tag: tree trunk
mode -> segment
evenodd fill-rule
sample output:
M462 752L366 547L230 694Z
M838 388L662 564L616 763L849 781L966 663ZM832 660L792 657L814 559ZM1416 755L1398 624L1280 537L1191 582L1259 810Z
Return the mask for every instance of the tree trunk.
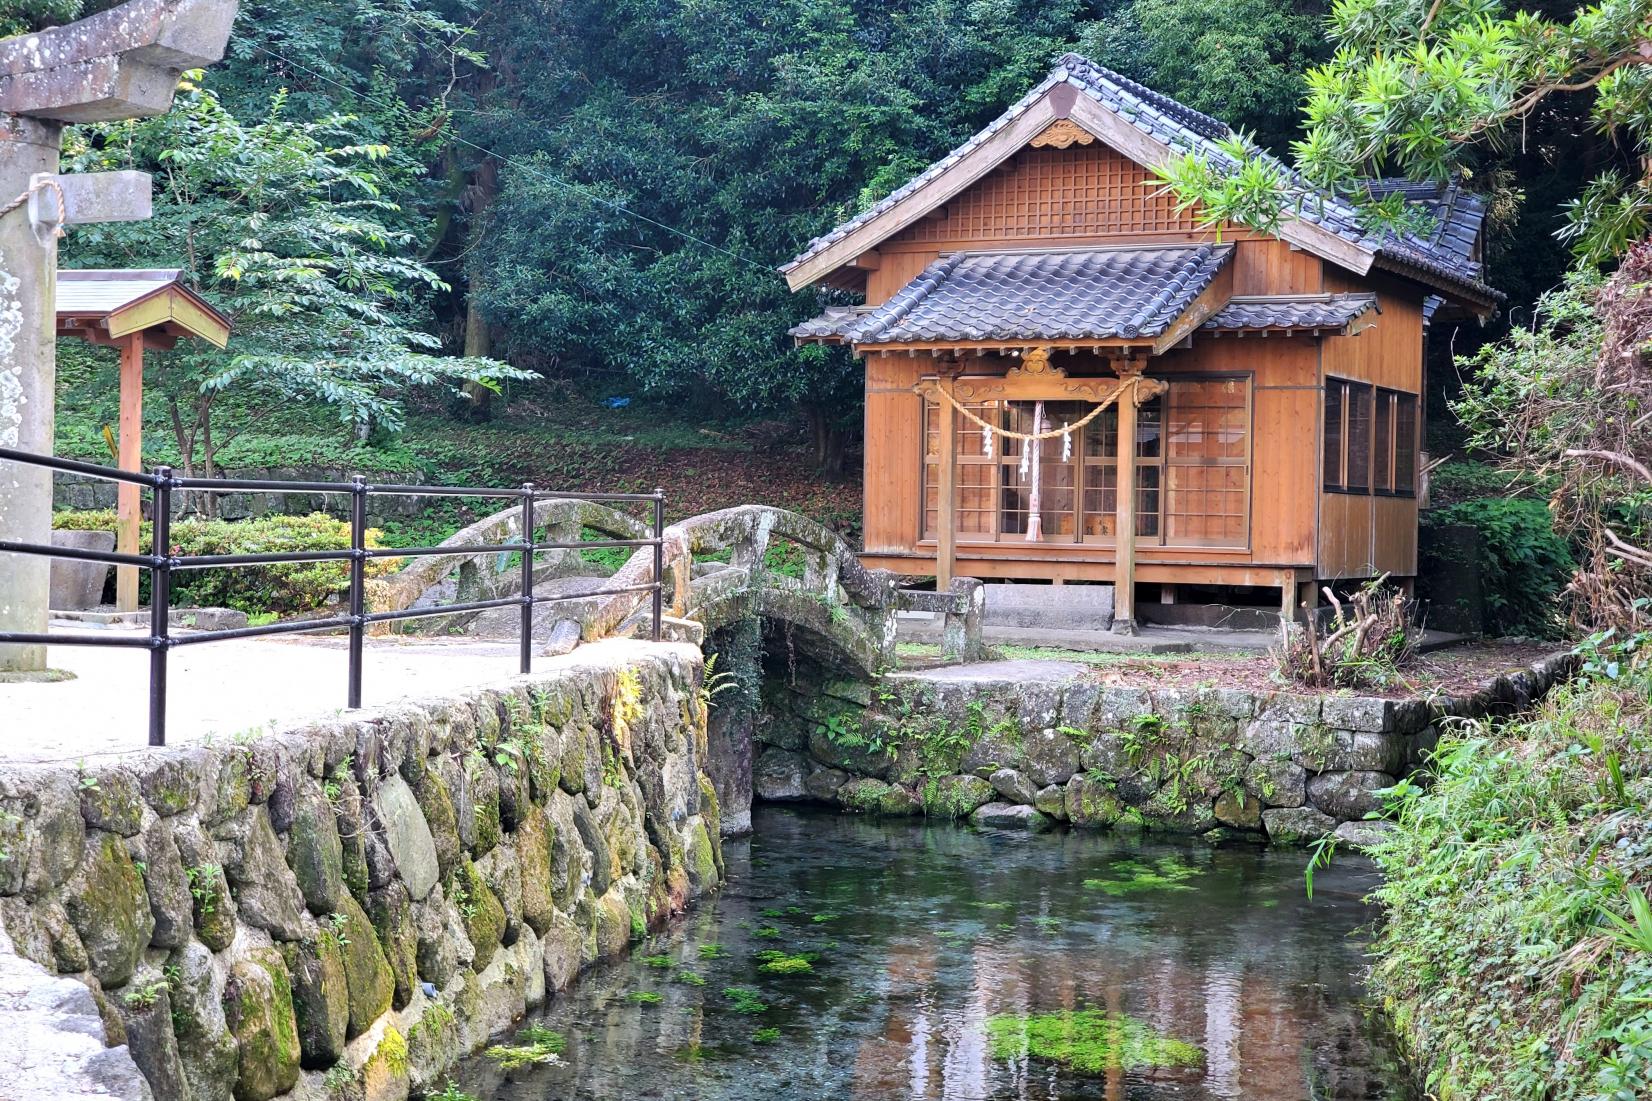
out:
M491 355L491 331L480 306L483 275L480 265L473 265L468 274L463 352L466 357L487 357ZM486 214L497 194L498 184L495 163L490 156L484 159L476 171L474 184L467 190L466 201L471 215L471 236L473 241L485 231ZM472 416L479 421L489 419L492 414L491 404L494 393L489 387L473 381L463 384L462 391L470 402Z
M846 447L845 433L833 421L832 410L825 406L813 405L806 407L817 468L827 474L837 475L843 472Z

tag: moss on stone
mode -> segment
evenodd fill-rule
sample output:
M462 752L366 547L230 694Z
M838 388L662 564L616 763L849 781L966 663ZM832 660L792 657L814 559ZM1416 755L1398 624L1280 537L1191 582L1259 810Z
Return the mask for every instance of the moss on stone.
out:
M967 817L978 808L993 800L996 795L991 783L977 776L950 775L927 781L921 789L921 795L924 813L929 816L956 820Z
M1096 776L1080 775L1072 778L1067 784L1065 802L1066 816L1073 826L1083 828L1099 828L1116 825L1126 811L1115 790L1108 781Z
M352 1038L360 1034L391 1007L394 991L394 976L376 937L374 929L360 905L347 895L341 902L339 912L322 921L338 941L344 960L350 1004L348 1034Z
M282 953L290 974L294 1012L303 1066L312 1069L326 1068L336 1062L343 1054L349 1022L349 991L343 952L337 936L328 930L301 944L282 945Z
M76 879L65 892L65 904L71 924L82 941L94 974L105 987L117 987L129 980L153 934L154 921L144 881L122 838L112 833L89 832Z
M467 858L456 868L447 888L447 895L457 909L475 952L473 967L478 973L486 967L501 944L506 922L504 908L473 863Z
M440 877L446 878L457 864L463 849L454 802L446 783L435 769L426 764L420 764L414 771L411 787L417 802L434 840Z
M226 1019L237 1042L238 1064L234 1095L237 1101L263 1101L291 1090L297 1082L301 1055L289 976L279 951L272 949L254 949L232 966L225 990Z
M474 811L475 815L475 836L474 855L478 857L485 855L499 844L502 834L502 822L500 812L500 799L496 787L476 804Z
M687 858L691 883L699 890L707 890L715 887L720 880L721 871L716 852L705 821L701 819L695 821L690 828Z

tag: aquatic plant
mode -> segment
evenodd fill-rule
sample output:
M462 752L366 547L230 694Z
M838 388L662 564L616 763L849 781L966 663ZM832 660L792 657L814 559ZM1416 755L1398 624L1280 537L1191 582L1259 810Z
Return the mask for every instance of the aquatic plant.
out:
M811 916L811 922L815 924L822 924L838 919L843 915L833 912L821 912Z
M1064 919L1051 915L1040 915L1033 918L1033 922L1042 932L1053 932L1062 928L1065 924Z
M779 908L767 908L760 911L760 915L769 919L778 919L786 915L786 910Z
M1111 1070L1128 1070L1146 1067L1201 1066L1204 1054L1195 1045L1168 1037L1148 1025L1128 1016L1094 1008L1041 1014L1001 1014L988 1017L986 1027L992 1057L1006 1060L1024 1056L1056 1062L1078 1074L1101 1074Z
M777 1041L780 1037L780 1029L776 1027L766 1027L755 1031L750 1038L754 1044L768 1044Z
M1099 890L1110 895L1117 896L1143 891L1170 890L1182 891L1195 889L1185 881L1199 876L1199 870L1172 857L1164 857L1151 864L1135 859L1115 860L1109 867L1121 877L1114 879L1087 878L1083 883L1084 889Z
M680 968L673 972L672 979L693 986L702 986L706 985L706 979L698 973L687 969Z
M668 970L675 966L675 962L671 956L661 954L643 957L642 962L651 969Z
M748 1015L759 1015L769 1008L761 999L760 992L751 987L732 986L724 988L723 994L732 1003L731 1008L737 1013Z
M753 936L766 939L778 939L782 934L780 929L774 926L764 926L754 931Z
M793 955L777 950L767 950L758 954L758 958L761 962L758 970L766 974L789 975L812 973L813 969L810 955L806 954Z
M663 1001L663 996L659 992L638 990L630 992L626 996L627 1000L637 1004L650 1005L658 1004Z
M530 1025L518 1031L515 1037L516 1043L511 1045L495 1045L488 1048L484 1054L495 1061L502 1070L508 1071L534 1065L555 1065L561 1062L560 1054L565 1048L565 1039L562 1034L542 1026Z
M726 957L728 953L725 947L717 943L698 945L697 951L698 957L703 960L712 960Z

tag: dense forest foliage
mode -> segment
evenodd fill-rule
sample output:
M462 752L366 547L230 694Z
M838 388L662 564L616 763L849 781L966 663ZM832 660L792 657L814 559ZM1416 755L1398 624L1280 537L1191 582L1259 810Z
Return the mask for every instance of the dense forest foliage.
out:
M821 463L835 467L858 419L857 374L845 353L791 348L785 328L820 309L817 294L790 295L772 270L816 234L881 196L996 115L1071 48L1248 130L1279 151L1299 134L1307 68L1330 57L1318 0L975 0L786 0L768 5L657 0L479 3L474 0L256 0L243 4L228 58L182 95L174 118L82 130L80 164L133 163L189 185L161 189L156 223L80 233L66 246L66 263L185 264L210 295L317 331L313 360L334 356L340 327L310 317L380 311L391 325L374 348L429 352L500 360L517 368L611 390L668 395L691 406L810 417ZM160 150L192 127L222 141L230 130L256 137L358 230L359 249L344 262L326 236L249 250L252 260L323 271L394 257L402 269L333 282L367 300L323 305L260 302L238 257L195 241L267 243L248 230L266 216L271 182L236 164L177 169ZM1515 309L1558 281L1565 250L1552 242L1557 203L1609 149L1580 128L1576 110L1560 104L1532 121L1526 142L1487 155L1475 182L1497 195L1492 280L1510 287ZM300 387L266 386L270 397L332 402L350 419L396 427L396 409L372 401L395 381L344 365ZM271 382L271 368L305 359L303 340L239 348L188 366L197 385L246 355L233 381ZM59 21L90 10L102 0L0 6L0 26ZM486 418L493 391L472 381L454 415ZM326 206L295 213L288 206L275 217L327 219Z

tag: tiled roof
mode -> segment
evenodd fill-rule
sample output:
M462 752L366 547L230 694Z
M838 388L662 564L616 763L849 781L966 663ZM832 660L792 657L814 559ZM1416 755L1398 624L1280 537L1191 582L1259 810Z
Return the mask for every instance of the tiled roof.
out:
M840 307L791 331L794 335L843 339L857 345L946 342L1076 341L1149 338L1163 334L1207 286L1233 253L1232 245L1082 249L1057 251L957 253L938 259L881 306L856 316Z
M1234 297L1201 327L1206 330L1224 332L1284 330L1339 330L1377 304L1375 294L1336 294L1330 295L1253 296Z
M858 306L827 306L821 315L800 323L788 330L788 335L803 341L819 341L840 338L871 311L872 307Z
M780 270L789 271L895 206L937 178L1022 115L1058 84L1066 83L1176 153L1194 153L1213 167L1226 170L1236 167L1236 162L1217 145L1234 134L1226 125L1072 52L1061 57L1046 79L977 134L867 210L818 237ZM1357 209L1345 199L1315 187L1269 153L1256 147L1255 154L1276 167L1291 182L1290 209L1296 218L1323 228L1378 258L1391 259L1389 266L1428 283L1460 291L1476 299L1495 301L1502 295L1479 281L1479 272L1444 240L1433 242L1414 237L1369 234L1361 225Z

